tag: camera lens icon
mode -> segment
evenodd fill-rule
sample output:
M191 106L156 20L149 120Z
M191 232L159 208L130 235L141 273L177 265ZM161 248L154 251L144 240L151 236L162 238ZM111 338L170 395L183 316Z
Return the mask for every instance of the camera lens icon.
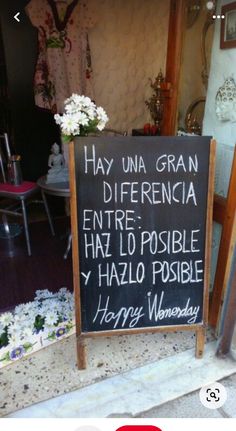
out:
M207 401L210 402L214 400L216 402L220 401L220 395L219 397L220 391L218 388L216 388L213 390L210 388L208 388L206 392L207 392L208 396L206 398ZM218 393L218 397L217 395Z
M227 392L224 386L217 382L210 385L201 388L199 395L201 403L207 408L212 409L217 409L223 406L227 399Z

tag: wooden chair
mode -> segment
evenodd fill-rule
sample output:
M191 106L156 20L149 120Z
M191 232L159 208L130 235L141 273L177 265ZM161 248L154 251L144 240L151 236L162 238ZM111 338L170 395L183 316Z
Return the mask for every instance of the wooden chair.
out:
M28 223L27 210L27 204L32 197L38 193L40 189L35 182L24 181L19 185L14 185L7 182L7 171L6 173L7 162L11 154L7 133L2 134L4 135L0 135L0 171L2 178L0 178L0 198L4 198L3 204L1 205L0 212L3 214L5 231L9 234L9 229L6 217L7 215L14 216L19 216L23 218L23 222L26 241L28 255L31 256L31 248ZM35 202L44 204L52 235L55 235L54 229L47 202L44 196L42 195L43 200L41 201L36 200ZM6 206L4 205L6 200Z

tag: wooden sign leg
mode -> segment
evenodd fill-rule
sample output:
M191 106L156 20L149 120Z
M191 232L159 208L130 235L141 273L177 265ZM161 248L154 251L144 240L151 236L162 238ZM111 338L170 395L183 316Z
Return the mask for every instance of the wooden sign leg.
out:
M83 337L79 335L77 338L77 353L78 363L77 365L79 370L80 368L81 370L86 368L86 361L85 346L85 342L84 337Z
M197 329L196 334L196 347L195 354L196 358L202 358L204 350L205 340L205 332L206 332L204 327L200 327L202 328Z

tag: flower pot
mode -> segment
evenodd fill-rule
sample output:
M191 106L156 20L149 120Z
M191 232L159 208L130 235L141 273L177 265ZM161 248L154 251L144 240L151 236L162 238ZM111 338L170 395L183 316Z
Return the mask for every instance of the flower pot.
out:
M21 341L19 345L9 345L5 347L0 348L0 368L11 364L18 360L19 360L48 346L75 333L75 320L62 323L54 328L50 331L41 331L37 334L35 334L30 337Z

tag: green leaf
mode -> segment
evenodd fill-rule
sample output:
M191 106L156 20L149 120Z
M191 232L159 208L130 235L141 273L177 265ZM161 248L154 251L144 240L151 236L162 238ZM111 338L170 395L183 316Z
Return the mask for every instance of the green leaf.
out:
M62 134L63 143L69 143L73 138L74 137Z
M56 334L54 330L51 334L50 333L46 339L51 340L55 340L56 338Z
M33 344L28 342L27 342L23 344L24 349L27 350L31 348L32 348Z
M5 347L7 346L9 341L8 339L8 335L6 331L2 333L0 339L0 349L1 347Z
M68 331L72 329L74 325L75 324L69 323L66 325L66 327Z
M10 355L8 351L7 353L0 358L0 362L5 361L10 361Z
M45 317L43 317L39 315L37 315L35 319L34 326L37 330L39 330L43 328L45 321Z

